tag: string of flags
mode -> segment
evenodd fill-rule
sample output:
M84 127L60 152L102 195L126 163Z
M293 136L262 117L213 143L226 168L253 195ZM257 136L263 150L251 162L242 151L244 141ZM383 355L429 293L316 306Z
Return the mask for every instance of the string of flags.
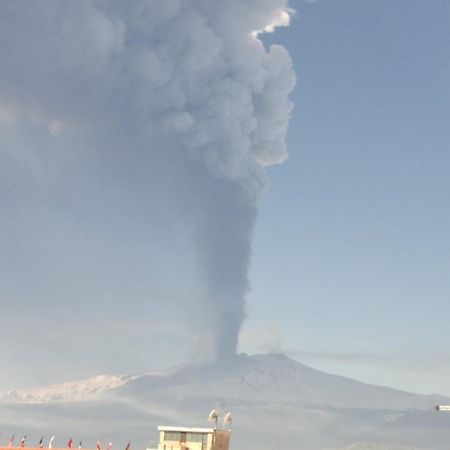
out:
M15 433L9 438L7 448L35 448L44 449L44 435L39 439L37 447L31 446L26 447L27 439L28 435L24 435L19 442L17 446L15 444ZM112 450L113 442L110 440L105 448L102 447L102 441L101 439L96 442L96 450ZM67 442L66 447L57 447L62 448L72 449L74 448L73 444L74 442L71 436ZM45 448L52 449L53 447L53 443L56 437L52 435L48 442L48 446ZM77 449L83 449L83 439L80 439ZM126 444L125 450L131 450L131 440Z

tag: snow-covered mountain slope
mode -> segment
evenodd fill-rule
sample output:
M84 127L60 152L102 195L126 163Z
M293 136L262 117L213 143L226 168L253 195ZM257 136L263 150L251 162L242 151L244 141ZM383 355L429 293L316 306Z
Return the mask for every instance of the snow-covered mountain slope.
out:
M227 402L271 402L309 406L313 405L323 407L398 410L426 410L440 401L444 401L442 397L418 395L389 388L361 383L344 377L328 374L311 368L280 354L261 355L249 356L241 353L233 362L226 364L214 364L197 367L186 367L165 376L145 375L136 378L131 382L123 385L113 392L122 396L131 397L151 395L156 392L168 397L190 400L208 400L212 398L223 399Z
M450 400L439 396L424 396L366 384L315 370L281 355L239 355L235 360L222 364L182 368L167 372L133 375L97 377L89 380L8 394L0 404L0 427L7 435L22 430L31 436L54 433L65 436L82 435L86 440L86 446L93 445L100 436L118 443L133 439L135 449L145 449L149 439L156 438L157 424L202 426L206 425L205 417L211 408L217 405L222 411L231 410L234 416L232 447L236 450L301 448L310 450L337 449L403 450L407 448L446 450L450 441L450 415L436 413L433 408L436 403Z
M78 401L86 401L95 399L98 395L110 390L118 388L128 382L132 381L137 376L125 375L120 376L110 375L102 375L84 380L68 382L25 390L25 389L12 390L1 396L0 401L4 402L27 403L69 402Z
M427 410L432 405L445 400L441 397L414 394L380 386L366 384L343 377L325 373L311 368L280 354L261 355L249 356L241 353L235 360L222 364L185 367L174 370L135 375L103 375L83 380L35 388L28 390L13 390L0 397L0 401L22 403L43 403L85 401L99 399L101 395L124 399L144 399L155 395L197 402L201 400L235 402L264 402L339 408L353 408L394 410Z

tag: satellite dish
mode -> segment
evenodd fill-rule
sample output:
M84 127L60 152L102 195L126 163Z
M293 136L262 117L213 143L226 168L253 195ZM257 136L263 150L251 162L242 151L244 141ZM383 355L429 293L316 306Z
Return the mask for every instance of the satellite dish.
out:
M224 425L231 425L232 421L232 417L230 412L229 412L224 416L223 421Z
M217 425L218 415L218 411L217 413L216 409L213 409L210 413L208 417L208 421Z

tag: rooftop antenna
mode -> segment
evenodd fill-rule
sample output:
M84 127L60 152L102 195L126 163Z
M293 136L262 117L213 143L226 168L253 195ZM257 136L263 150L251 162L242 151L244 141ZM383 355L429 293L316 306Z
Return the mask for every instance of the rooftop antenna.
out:
M208 421L211 423L214 423L214 429L217 429L218 419L218 412L214 408L210 413L208 417Z

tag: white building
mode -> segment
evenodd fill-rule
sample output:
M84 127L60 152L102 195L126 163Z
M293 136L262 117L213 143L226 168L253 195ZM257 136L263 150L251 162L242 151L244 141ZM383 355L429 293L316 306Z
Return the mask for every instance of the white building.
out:
M228 430L220 430L213 428L194 428L180 427L158 426L159 436L159 440L157 450L229 450L230 436L231 432Z

